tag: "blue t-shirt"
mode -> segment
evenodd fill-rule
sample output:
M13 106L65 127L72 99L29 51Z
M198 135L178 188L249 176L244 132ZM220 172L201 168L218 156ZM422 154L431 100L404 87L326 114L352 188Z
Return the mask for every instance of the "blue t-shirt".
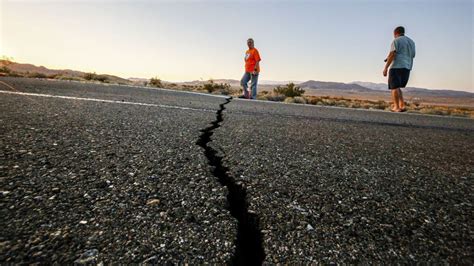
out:
M390 68L405 68L411 70L413 65L413 59L415 56L415 45L414 41L409 38L405 36L399 36L392 41L390 52L395 51L395 57L393 62Z

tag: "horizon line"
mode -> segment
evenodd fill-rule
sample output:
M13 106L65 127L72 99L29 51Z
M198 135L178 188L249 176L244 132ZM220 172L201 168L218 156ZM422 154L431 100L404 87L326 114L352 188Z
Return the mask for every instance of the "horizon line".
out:
M88 73L95 73L103 75L112 75L124 79L128 80L133 79L145 79L149 80L152 78L156 77L160 77L156 75L149 78L137 77L124 77L120 74L106 73L98 73L94 70L93 72L68 68L50 68L45 65L37 65L33 63L23 63L15 61L13 57L9 57L3 54L0 59L1 61L7 61L19 64L27 64L32 65L36 67L43 67L49 70L64 71L74 71ZM364 82L376 84L387 84L383 83L370 81L355 80L348 82L336 81L332 80L328 80L318 79L320 80L312 79L307 79L306 81L290 80L276 80L271 79L267 80L260 80L260 82L276 82L283 83L288 82L288 83L292 82L296 84L303 83L308 81L329 82L348 84L353 84L356 82ZM161 79L162 81L174 83L194 82L198 81L221 80L233 80L238 81L241 79L231 78L211 78L205 79L201 77L199 79L181 80L169 80ZM472 91L464 89L441 88L427 87L418 87L410 86L405 88L426 89L440 91L450 91L465 92L469 93L474 94L474 90ZM273 84L260 84L263 85L276 85L278 84Z

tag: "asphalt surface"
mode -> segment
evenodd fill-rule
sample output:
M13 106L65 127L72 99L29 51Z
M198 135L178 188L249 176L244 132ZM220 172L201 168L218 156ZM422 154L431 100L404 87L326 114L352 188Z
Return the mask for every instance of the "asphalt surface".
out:
M118 262L127 263L204 262L244 264L334 262L338 263L383 262L418 263L423 262L472 264L474 260L473 192L474 164L474 120L467 119L285 104L222 98L188 93L123 86L12 78L0 78L0 90L33 93L28 95L0 93L0 201L1 207L0 262L33 263L105 263Z

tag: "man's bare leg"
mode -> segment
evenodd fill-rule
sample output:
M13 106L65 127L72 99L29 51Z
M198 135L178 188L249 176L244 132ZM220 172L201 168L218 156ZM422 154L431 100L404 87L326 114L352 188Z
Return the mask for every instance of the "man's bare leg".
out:
M393 89L391 90L393 105L393 109L392 107L391 111L396 112L400 112L399 99L399 88L395 89Z
M402 92L400 88L396 89L398 90L399 100L399 107L401 110L405 110L406 108Z

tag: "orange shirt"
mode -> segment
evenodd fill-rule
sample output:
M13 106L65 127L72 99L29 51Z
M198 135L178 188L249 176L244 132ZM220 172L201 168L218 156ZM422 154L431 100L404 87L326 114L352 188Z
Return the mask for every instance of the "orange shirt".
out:
M255 69L256 63L260 61L261 61L261 59L258 51L256 48L252 48L252 49L247 50L245 54L245 71L248 72L253 72ZM257 71L258 72L260 72L260 68L258 66Z

